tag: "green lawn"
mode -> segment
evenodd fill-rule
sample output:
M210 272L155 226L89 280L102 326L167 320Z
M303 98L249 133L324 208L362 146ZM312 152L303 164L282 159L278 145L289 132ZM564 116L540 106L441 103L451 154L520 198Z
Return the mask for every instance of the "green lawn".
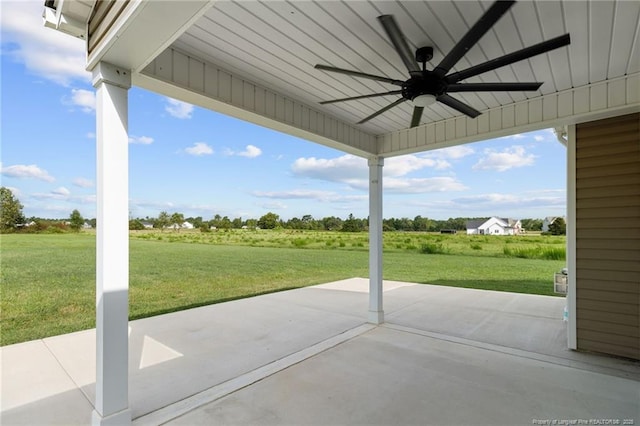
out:
M194 232L137 233L132 236L130 247L130 318L134 319L243 297L359 276L368 277L367 234L267 231L204 233ZM89 233L44 235L26 234L1 235L0 345L5 345L90 328L95 325L95 236ZM385 233L384 279L540 294L552 294L552 274L564 266L564 261L505 257L504 247L544 247L564 244L564 238L551 240L546 237L503 238L459 235L449 236L403 233ZM448 254L424 254L420 252L421 244L440 244Z

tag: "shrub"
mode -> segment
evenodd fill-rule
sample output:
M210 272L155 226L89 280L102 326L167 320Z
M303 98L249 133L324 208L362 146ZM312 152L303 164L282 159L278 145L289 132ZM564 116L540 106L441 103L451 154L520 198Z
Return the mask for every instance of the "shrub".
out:
M297 238L293 240L290 243L296 247L302 247L307 245L308 244L308 240L307 239Z
M421 245L420 249L420 253L427 254L444 254L448 253L448 249L442 244L430 243L426 243Z
M141 221L137 219L134 219L129 221L129 230L145 230L144 225Z

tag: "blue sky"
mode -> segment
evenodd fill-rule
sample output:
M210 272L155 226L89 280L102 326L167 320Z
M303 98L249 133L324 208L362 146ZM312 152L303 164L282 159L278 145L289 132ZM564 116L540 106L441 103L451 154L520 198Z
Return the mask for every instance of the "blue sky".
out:
M367 167L365 160L297 138L282 134L133 87L129 92L130 176L130 210L133 217L156 217L161 210L210 219L216 214L230 217L257 218L270 211L285 219L311 214L316 218L335 216L346 218L351 212L357 217L368 216ZM87 218L95 217L95 98L89 75L84 69L83 42L44 27L41 20L42 1L1 2L1 185L10 188L23 204L25 216L65 218L76 208ZM566 149L557 140L550 129L450 148L388 159L384 168L384 217L425 217L434 218L496 216L519 218L539 218L566 213Z

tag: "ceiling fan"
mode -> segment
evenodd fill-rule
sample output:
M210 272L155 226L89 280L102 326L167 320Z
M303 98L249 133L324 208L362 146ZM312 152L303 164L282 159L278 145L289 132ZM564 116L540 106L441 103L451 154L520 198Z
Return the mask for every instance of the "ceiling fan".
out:
M516 1L500 1L495 2L469 30L433 70L426 70L426 63L433 58L433 47L428 46L417 48L414 57L399 26L392 15L382 15L377 18L408 70L410 77L405 81L319 64L315 65L316 69L379 81L399 86L400 90L356 96L319 102L325 104L391 95L402 95L399 99L361 120L356 124L362 124L406 101L413 101L414 107L410 127L419 125L425 107L436 102L444 104L472 118L476 118L481 112L453 97L448 93L463 92L526 91L536 91L543 82L507 82L461 83L463 80L570 44L570 35L566 34L502 56L457 72L449 73L451 69L508 10Z

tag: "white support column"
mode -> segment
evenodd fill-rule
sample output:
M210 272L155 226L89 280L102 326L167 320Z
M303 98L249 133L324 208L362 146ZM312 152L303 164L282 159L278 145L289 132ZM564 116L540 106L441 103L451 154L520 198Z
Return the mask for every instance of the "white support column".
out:
M382 279L383 275L382 255L383 247L382 235L383 179L382 171L384 160L382 157L375 157L368 160L369 172L369 278L370 282L369 287L369 294L370 300L369 307L368 322L375 324L381 324L384 322L383 299L383 283Z
M566 240L568 280L567 306L568 310L567 337L568 349L577 350L576 288L576 228L576 125L569 125L567 135L567 215L566 226L567 236Z
M93 69L93 85L96 89L97 189L96 289L96 398L92 421L93 425L131 425L131 414L128 401L128 300L129 266L128 197L128 90L131 85L130 72L102 62Z

